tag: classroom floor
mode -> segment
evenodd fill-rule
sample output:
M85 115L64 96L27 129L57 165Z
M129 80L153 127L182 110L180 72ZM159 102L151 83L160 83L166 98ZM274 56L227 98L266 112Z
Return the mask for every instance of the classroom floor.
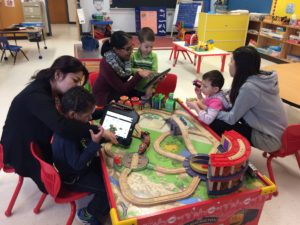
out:
M7 61L0 63L0 127L3 126L10 103L14 96L23 89L35 71L44 68L49 67L56 58L65 54L73 55L73 44L78 42L78 33L75 25L52 25L53 35L54 36L47 38L47 50L42 49L43 60L38 59L38 54L36 44L23 40L18 41L18 44L23 46L23 48L30 60L29 62L21 55L18 56L15 66L11 58ZM65 224L70 210L69 205L62 205L54 204L50 197L47 198L39 215L35 215L32 210L39 198L41 194L34 183L30 179L26 178L13 210L13 214L10 218L4 217L4 212L8 204L14 189L17 182L17 176L13 174L6 174L0 171L0 225L20 225L24 224L29 225L41 224L48 225L60 225ZM294 157L287 157L283 159L274 160L273 167L280 194L271 200L266 202L261 217L259 224L266 225L295 225L300 224L299 207L300 209L300 197L299 193L300 181L300 171ZM195 78L199 78L205 72L214 69L220 69L221 58L213 57L204 58L201 69L201 74L196 76L195 69L191 63L180 55L176 66L171 72L178 75L178 81L175 96L183 99L194 96L192 82ZM262 173L267 175L266 161L259 150L253 149L251 156L251 160ZM171 61L168 60L170 51L156 51L158 55L159 65L159 71L172 66ZM300 112L286 105L288 112L290 123L300 123ZM228 70L228 65L230 57L228 57L226 63L224 75L226 80L225 84L225 88L229 88L232 80L229 75ZM79 202L77 207L79 208L84 206L88 200L86 199ZM263 59L262 67L272 63ZM75 218L73 225L81 224ZM0 129L0 136L3 130Z

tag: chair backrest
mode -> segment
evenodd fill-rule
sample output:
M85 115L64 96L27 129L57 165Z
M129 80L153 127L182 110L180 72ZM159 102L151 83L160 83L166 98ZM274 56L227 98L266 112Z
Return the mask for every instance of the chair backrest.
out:
M30 148L33 155L38 161L41 167L41 179L47 191L52 197L56 198L59 193L61 186L61 179L58 173L54 167L54 166L50 164L45 161L41 150L37 144L33 142L31 142Z
M174 74L172 74L168 73L162 81L158 82L158 83L156 87L155 93L161 93L168 97L169 93L171 93L175 91L177 82L177 76Z
M89 73L89 82L91 86L92 88L94 84L96 79L97 79L97 78L99 74L99 72L95 72L97 71Z
M289 125L285 130L282 136L282 146L280 150L279 151L282 156L291 155L300 150L300 124L295 124L293 125Z
M9 47L8 39L5 37L0 37L0 49L10 48Z

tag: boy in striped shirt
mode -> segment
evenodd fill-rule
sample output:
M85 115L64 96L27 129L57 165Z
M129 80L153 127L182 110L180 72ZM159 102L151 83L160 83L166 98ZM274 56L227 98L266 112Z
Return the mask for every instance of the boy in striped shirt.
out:
M148 27L145 27L140 30L138 37L140 44L139 49L131 55L131 64L133 73L134 73L140 70L148 70L153 71L153 76L150 75L148 78L145 78L138 82L135 88L137 91L141 93L141 95L144 95L146 91L148 92L149 90L145 90L144 87L147 82L153 78L158 69L158 65L157 54L152 51L153 46L155 39L155 35L152 29Z

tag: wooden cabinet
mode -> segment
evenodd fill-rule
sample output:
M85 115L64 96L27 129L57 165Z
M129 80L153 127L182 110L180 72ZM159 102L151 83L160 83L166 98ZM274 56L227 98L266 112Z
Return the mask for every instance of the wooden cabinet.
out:
M210 39L213 39L217 48L228 51L232 51L241 46L244 46L246 39L248 27L249 19L249 14L214 14L200 13L199 17L198 28L198 40L205 42Z
M250 21L248 31L246 45L252 40L256 42L256 46L259 52L264 56L270 60L277 62L287 62L300 61L300 27L294 26L284 25L261 21ZM275 51L271 50L276 46L280 47L280 51ZM292 40L293 36L298 37L298 41L296 40Z

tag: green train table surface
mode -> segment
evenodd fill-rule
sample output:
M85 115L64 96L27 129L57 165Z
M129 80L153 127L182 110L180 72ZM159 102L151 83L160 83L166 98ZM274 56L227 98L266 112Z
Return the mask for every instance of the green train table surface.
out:
M205 178L197 176L193 177L189 175L183 165L186 158L193 154L202 154L207 155L216 149L220 143L220 139L210 131L208 127L200 123L192 113L179 102L181 106L171 114L160 110L147 110L139 111L140 119L137 128L137 133L141 130L149 132L151 142L149 148L142 154L136 154L142 142L139 138L134 138L129 148L107 144L103 146L101 157L102 168L111 207L111 219L113 225L133 225L137 224L152 225L159 225L176 224L181 225L204 224L228 224L232 225L245 224L257 224L265 201L270 200L276 189L275 185L266 177L257 172L253 175L246 173L242 186L235 192L227 195L215 196L208 195ZM170 117L182 127L181 135L173 135L169 123Z

